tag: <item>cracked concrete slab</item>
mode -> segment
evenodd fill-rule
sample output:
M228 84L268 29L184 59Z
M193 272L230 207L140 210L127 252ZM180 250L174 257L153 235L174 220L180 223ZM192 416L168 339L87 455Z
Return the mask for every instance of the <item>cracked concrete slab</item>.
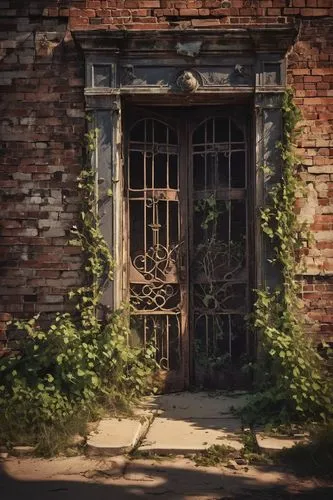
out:
M118 418L103 419L99 424L95 432L91 433L87 441L87 456L110 456L128 453L138 446L140 451L162 454L185 454L199 452L208 448L213 445L225 445L237 450L242 449L240 419L234 414L234 410L241 408L246 402L248 395L243 392L228 393L221 391L213 392L186 392L153 396L145 398L135 410L136 418ZM152 414L155 418L151 424Z
M107 456L120 455L132 451L139 441L146 433L149 425L149 419L141 419L139 420L127 418L110 418L108 419L103 419L100 421L96 430L88 436L86 451L87 455L92 456Z
M139 448L139 451L161 454L188 454L202 451L213 445L225 445L239 451L243 446L240 438L241 428L241 421L232 411L242 407L246 402L248 395L243 392L229 394L224 392L199 392L195 393L187 392L154 396L146 399L144 406L155 414L155 418L149 429L146 437Z
M165 418L157 417L152 424L145 439L139 449L139 451L161 454L187 454L202 451L213 445L225 445L239 451L243 446L235 432L240 429L236 421L231 421L225 426L225 420L219 419L198 419L194 422L189 420L172 420Z

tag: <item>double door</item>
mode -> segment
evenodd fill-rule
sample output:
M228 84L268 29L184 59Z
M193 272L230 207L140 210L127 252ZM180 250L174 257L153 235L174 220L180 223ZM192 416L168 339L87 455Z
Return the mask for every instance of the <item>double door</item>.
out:
M250 245L248 121L243 110L236 109L196 108L132 109L126 118L126 153L125 193L126 203L125 230L128 236L128 244L125 259L128 298L132 306L131 319L132 341L146 345L152 343L156 348L156 356L160 367L159 378L163 390L181 390L191 384L227 387L251 348L245 318L249 310L249 251Z

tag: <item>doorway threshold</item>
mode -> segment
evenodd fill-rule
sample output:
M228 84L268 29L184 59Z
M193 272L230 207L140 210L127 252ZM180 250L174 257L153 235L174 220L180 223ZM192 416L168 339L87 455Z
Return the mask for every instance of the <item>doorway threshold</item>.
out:
M235 410L242 408L246 403L248 394L240 391L228 393L224 391L214 391L212 392L184 392L151 396L144 401L143 408L150 411L154 414L154 419L138 451L163 455L170 454L189 454L203 451L214 445L224 445L237 450L243 449L241 419L235 414Z

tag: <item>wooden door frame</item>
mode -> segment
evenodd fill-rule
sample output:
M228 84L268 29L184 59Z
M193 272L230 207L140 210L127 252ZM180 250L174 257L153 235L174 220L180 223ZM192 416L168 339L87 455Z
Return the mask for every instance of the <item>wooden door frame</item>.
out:
M124 190L125 210L123 231L125 236L126 246L124 257L124 271L126 275L127 291L126 299L130 298L128 292L129 288L127 268L129 235L128 216L128 200L126 192L126 186L128 173L127 166L127 153L129 145L129 132L133 123L132 117L136 115L136 118L155 118L171 126L177 130L179 146L179 195L181 222L181 238L184 243L182 253L187 276L180 281L181 305L181 332L183 376L183 388L188 387L194 376L194 343L195 337L190 295L191 288L190 277L190 258L193 246L193 182L193 161L191 155L192 136L197 127L207 119L223 117L232 119L237 112L234 106L225 106L221 105L218 109L207 106L201 106L199 110L192 107L182 108L172 108L165 106L151 108L143 106L138 108L131 106L126 109L123 124ZM249 249L252 244L250 232L250 228L254 217L254 213L251 192L254 177L254 170L251 164L251 146L250 142L251 132L251 107L249 103L247 116L242 120L247 148L247 157L246 174L247 178L246 211L247 251L246 250L247 287L248 305L251 285L249 267ZM170 379L170 386L180 386ZM248 351L248 334L246 338ZM174 113L178 113L176 119Z

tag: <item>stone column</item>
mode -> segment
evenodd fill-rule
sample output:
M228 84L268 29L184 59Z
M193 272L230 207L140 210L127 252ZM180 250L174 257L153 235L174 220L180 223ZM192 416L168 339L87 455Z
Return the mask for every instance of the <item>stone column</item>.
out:
M282 93L259 93L255 95L256 126L256 178L255 213L256 269L255 285L257 288L266 287L273 289L280 281L280 273L278 267L268 261L274 256L273 244L268 238L263 235L261 228L261 222L260 209L264 208L265 204L269 202L269 193L274 184L281 180L281 160L280 151L278 145L282 138ZM271 172L266 174L264 167L268 167Z
M101 302L104 306L111 310L118 307L121 300L121 263L122 233L121 228L122 224L121 215L122 181L120 173L120 153L121 149L120 126L121 115L120 110L120 98L116 95L98 95L86 94L86 108L92 119L88 122L90 127L97 130L96 148L92 156L96 172L96 195L101 231L109 247L116 264L114 271L114 280L107 283L104 290Z

